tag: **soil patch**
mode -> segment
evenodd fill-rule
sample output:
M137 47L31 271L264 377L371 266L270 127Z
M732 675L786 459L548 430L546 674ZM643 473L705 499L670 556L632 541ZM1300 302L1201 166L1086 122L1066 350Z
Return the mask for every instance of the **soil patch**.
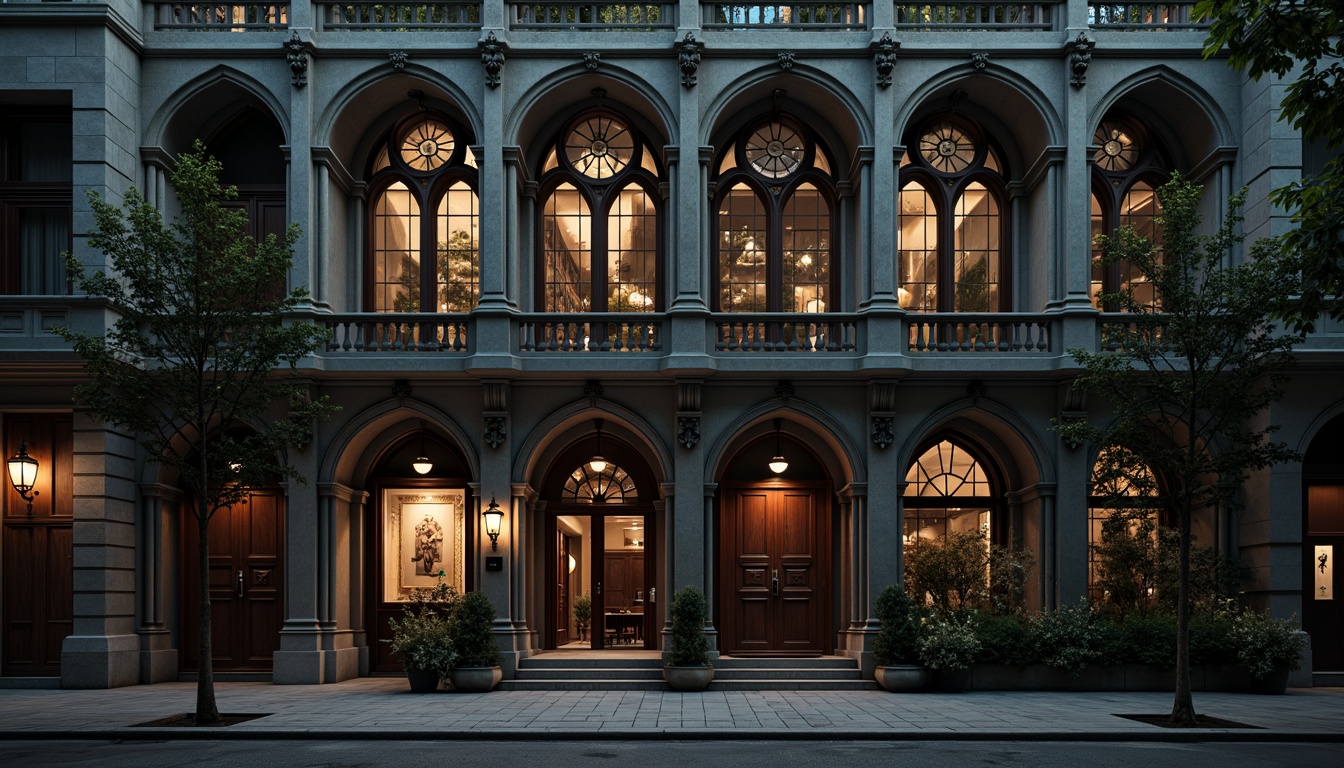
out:
M129 727L221 727L234 725L269 716L270 713L257 714L221 713L221 721L203 726L198 726L195 713L182 713L148 722L135 724Z
M1258 729L1262 727L1242 723L1199 713L1196 717L1196 724L1188 727L1203 728L1248 729ZM1171 723L1169 714L1121 714L1116 716L1155 726L1167 728L1182 728L1187 726L1175 725Z

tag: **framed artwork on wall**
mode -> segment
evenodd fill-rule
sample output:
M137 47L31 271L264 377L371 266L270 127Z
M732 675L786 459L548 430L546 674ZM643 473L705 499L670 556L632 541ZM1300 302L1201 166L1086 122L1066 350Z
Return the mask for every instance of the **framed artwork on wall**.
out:
M388 601L405 600L413 588L431 588L437 584L439 572L443 572L445 582L454 586L460 592L465 591L465 489L436 489L428 492L422 489L386 489L383 497L384 595Z

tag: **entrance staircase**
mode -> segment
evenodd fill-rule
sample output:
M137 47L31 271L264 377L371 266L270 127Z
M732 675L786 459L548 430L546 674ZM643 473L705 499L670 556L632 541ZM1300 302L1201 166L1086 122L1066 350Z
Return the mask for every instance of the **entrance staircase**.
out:
M500 690L638 690L661 691L669 690L662 678L662 656L656 651L631 651L612 653L563 651L538 654L521 660L516 679L501 681ZM828 656L813 658L734 658L723 656L714 663L715 675L709 691L789 690L875 690L879 687L874 681L862 679L857 660L848 657Z

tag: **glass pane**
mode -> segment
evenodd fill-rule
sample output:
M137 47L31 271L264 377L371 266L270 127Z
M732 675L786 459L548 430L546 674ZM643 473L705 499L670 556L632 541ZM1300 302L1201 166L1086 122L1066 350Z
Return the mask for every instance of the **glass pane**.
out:
M959 173L968 167L974 158L975 148L969 137L960 129L953 124L944 122L934 127L919 139L919 150L925 162L939 172L950 174Z
M477 302L479 295L478 220L476 193L465 183L460 181L452 185L439 203L437 229L438 235L437 252L438 312L470 312Z
M766 264L767 258L766 213L763 205L753 190L743 184L738 184L731 189L721 202L719 213L719 252L720 310L726 312L766 312Z
M66 208L20 208L18 228L19 241L21 293L31 295L64 295L68 293L68 281L62 254L71 248L70 235L71 211Z
M736 168L736 146L731 144L727 151L724 155L718 170L719 176L732 169Z
M745 152L747 160L758 173L770 178L782 178L792 173L801 165L806 145L803 136L792 128L780 122L773 122L754 131L746 141Z
M452 155L455 145L455 139L446 124L436 119L430 118L413 125L402 135L400 143L400 156L407 166L416 171L432 171L442 166Z
M1105 268L1102 264L1102 253L1096 238L1104 233L1104 219L1102 209L1097 197L1094 193L1091 197L1091 210L1090 219L1091 225L1092 261L1090 295L1094 307L1101 309L1100 296L1104 289L1104 280Z
M395 182L379 196L374 205L373 249L374 267L374 309L379 312L416 312L420 310L420 242L418 222L418 203L403 182Z
M630 185L623 189L616 198L608 215L608 286L607 309L614 312L637 312L654 311L656 307L657 265L657 222L653 202L641 187Z
M783 312L826 312L829 306L830 264L829 254L830 214L827 202L813 185L809 183L800 186L789 199L783 210Z
M990 530L989 524L991 516L991 510L983 507L951 508L907 508L903 512L903 542L906 547L918 546L920 542L936 540L949 534L978 530L988 537Z
M905 493L906 497L931 497L951 496L990 497L991 489L987 475L970 454L951 441L944 440L925 451L906 474L907 487Z
M18 125L18 145L15 149L18 173L14 181L57 183L70 183L72 179L73 160L72 156L71 123L67 121L25 121Z
M587 515L563 515L556 518L556 636L555 640L557 649L577 650L591 647L593 639L593 628L602 626L601 616L594 616L594 597L590 588L593 568L592 530L594 518Z
M1138 180L1122 198L1119 224L1129 224L1138 235L1147 238L1156 245L1161 245L1161 233L1154 220L1161 214L1161 206L1154 189L1145 182ZM1119 290L1133 288L1135 303L1156 310L1159 304L1154 288L1143 275L1127 263L1119 263Z
M898 295L901 306L913 311L937 311L937 266L938 234L936 212L932 198L918 182L905 186L900 193L899 224L900 228L899 259L900 288Z
M625 168L633 157L634 137L626 125L608 114L600 113L579 122L565 139L565 156L576 170L587 177L600 180L610 178Z
M588 205L576 188L566 182L555 190L544 204L543 231L543 257L545 266L544 303L546 312L588 312L591 308L591 215Z
M979 182L970 184L957 201L954 225L954 312L994 312L999 307L999 240L1000 224L997 199Z
M1123 123L1116 121L1105 121L1099 125L1092 142L1098 147L1093 160L1103 171L1124 171L1132 168L1137 158L1139 147L1134 140L1132 132Z

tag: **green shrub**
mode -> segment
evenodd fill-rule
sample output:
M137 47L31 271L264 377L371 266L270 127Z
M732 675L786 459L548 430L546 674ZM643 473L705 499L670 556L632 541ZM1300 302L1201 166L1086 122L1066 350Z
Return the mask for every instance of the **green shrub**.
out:
M928 602L938 614L969 609L1008 613L1021 605L1028 575L1036 563L1029 552L991 545L984 533L974 530L950 533L934 540L919 540L906 551L905 578L907 589L918 603Z
M1173 669L1175 665L1177 625L1175 615L1141 615L1127 617L1123 622L1117 624L1119 638L1125 652L1109 663L1130 663L1151 664Z
M1013 665L1023 665L1035 662L1031 646L1031 631L1029 625L1022 615L1017 613L1002 615L981 612L977 612L972 618L976 636L980 644L980 650L976 662Z
M880 623L880 628L872 646L876 663L880 666L895 664L919 664L919 644L920 622L917 608L900 584L886 586L875 603L875 614Z
M1061 669L1076 677L1086 666L1100 662L1102 658L1102 637L1098 628L1093 622L1093 613L1086 601L1081 601L1077 606L1061 608L1053 612L1043 612L1032 620L1032 646L1036 657L1049 666Z
M669 609L668 666L697 666L709 664L709 645L704 633L704 625L709 611L705 595L696 586L688 585L674 593Z
M959 670L969 668L980 652L980 645L970 618L953 615L937 616L926 625L925 631L919 642L919 656L924 665L935 670Z
M1213 665L1232 664L1237 662L1237 650L1232 633L1232 623L1230 614L1225 610L1209 615L1192 615L1189 627L1190 664L1195 665Z
M499 651L491 632L496 614L495 608L489 598L482 592L476 591L465 595L453 626L452 636L457 658L455 666L461 667L484 666L495 666L499 660Z
M1238 659L1255 679L1262 679L1275 671L1295 671L1300 666L1300 655L1305 642L1297 627L1295 619L1275 619L1248 608L1231 614L1231 637L1236 648Z
M461 606L461 599L452 586L442 582L442 571L438 584L432 589L417 588L411 591L408 604L404 605L402 621L393 618L388 621L393 637L384 640L400 658L405 669L428 670L444 674L455 664L456 652L451 635Z

